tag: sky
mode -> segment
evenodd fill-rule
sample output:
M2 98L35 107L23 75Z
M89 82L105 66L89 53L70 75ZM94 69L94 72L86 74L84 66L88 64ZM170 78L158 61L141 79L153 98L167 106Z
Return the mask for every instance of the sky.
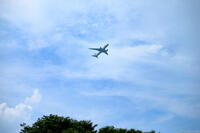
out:
M200 0L194 0L120 0L58 0L60 1L52 0L0 0L0 118L0 133L14 133L19 132L20 128L19 124L23 122L31 124L44 115L55 114L79 120L90 120L100 128L104 126L113 125L119 128L132 128L144 131L156 130L162 133L200 132L200 51L200 25L200 18L199 14L200 10ZM98 59L90 56L96 52L87 49L91 47L98 47L103 46L109 42L108 53L110 55L101 54Z

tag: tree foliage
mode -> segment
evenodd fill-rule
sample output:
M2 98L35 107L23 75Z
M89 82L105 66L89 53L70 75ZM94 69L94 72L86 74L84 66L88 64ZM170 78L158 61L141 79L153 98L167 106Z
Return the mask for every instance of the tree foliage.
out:
M95 127L98 125L92 125L94 124L90 121L80 121L74 120L68 117L63 117L50 114L52 115L47 116L43 116L43 117L38 119L37 122L36 122L31 126L26 125L25 123L19 125L23 127L23 128L20 133L94 133L98 132L95 129Z
M20 124L20 125L22 128L20 132L21 133L97 133L97 130L96 132L95 128L97 125L98 124L94 124L90 121L81 120L81 121L74 120L68 117L64 117L50 114L49 116L45 116L45 114L43 117L38 119L32 126L27 125L24 123ZM130 129L116 128L113 126L105 126L107 127L100 128L98 132L98 133L155 133L155 131L145 132L139 131L141 130Z
M98 130L100 131L97 133L155 133L155 131L153 130L149 132L143 132L140 130L131 129L127 130L129 129L118 128L114 128L114 126L108 126L104 127Z

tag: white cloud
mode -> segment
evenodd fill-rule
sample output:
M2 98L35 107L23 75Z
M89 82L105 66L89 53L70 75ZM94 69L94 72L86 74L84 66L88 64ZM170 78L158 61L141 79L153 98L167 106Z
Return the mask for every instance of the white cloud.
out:
M40 94L38 89L35 89L32 96L30 97L28 97L25 99L25 103L28 104L32 105L33 104L39 103L42 97L41 94Z
M35 0L29 0L31 1L22 0L17 1L13 0L3 1L5 0L1 1L1 12L0 17L1 17L9 21L13 24L15 25L22 30L23 30L27 33L31 33L30 32L39 34L45 32L49 31L49 30L51 27L51 22L50 20L47 24L48 19L45 14L43 6L41 1Z
M19 124L23 122L29 123L31 121L31 117L33 105L31 104L35 104L40 102L41 98L41 94L40 94L38 89L35 89L33 95L31 97L27 97L23 103L20 103L18 104L14 107L9 107L7 103L4 103L6 102L0 104L0 132L17 132L15 131L19 130Z
M22 119L30 117L30 114L28 114L32 111L32 107L29 105L28 105L21 103L17 105L13 108L11 107L7 107L9 106L5 103L1 103L3 104L0 104L0 113L1 119L9 121L14 121L18 119Z

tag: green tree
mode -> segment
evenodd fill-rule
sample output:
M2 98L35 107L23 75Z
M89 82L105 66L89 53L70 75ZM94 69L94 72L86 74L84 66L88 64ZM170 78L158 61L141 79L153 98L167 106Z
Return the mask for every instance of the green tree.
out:
M19 124L22 128L20 132L21 133L97 133L96 129L95 131L96 123L95 125L90 121L81 120L81 121L74 120L68 117L64 117L50 114L49 116L45 116L45 115L41 118L39 118L32 126L26 125L26 123ZM98 133L155 133L155 131L153 130L149 132L142 132L141 130L129 129L120 128L116 128L113 126L106 126L99 129Z
M115 126L108 126L104 127L98 130L100 131L97 133L116 133L116 131L114 127Z
M108 126L104 127L98 130L100 131L97 133L155 133L155 131L153 130L149 132L142 132L141 130L129 129L130 130L121 128L116 128L113 126Z
M87 133L94 133L98 132L95 129L95 127L98 125L92 125L94 124L90 121L79 121L71 119L68 117L62 117L55 115L50 114L49 116L43 116L43 117L38 119L32 126L27 125L24 123L19 125L24 129L21 129L20 133Z

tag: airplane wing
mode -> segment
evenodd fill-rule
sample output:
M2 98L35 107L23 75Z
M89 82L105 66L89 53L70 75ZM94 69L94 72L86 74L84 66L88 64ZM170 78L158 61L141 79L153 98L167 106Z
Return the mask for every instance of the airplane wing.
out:
M96 54L97 58L102 52L100 51Z
M98 52L98 53L91 56L98 58L98 56L99 56L101 52Z
M100 51L100 49L98 48L90 48L88 49Z
M103 47L104 50L107 46L108 47L109 44L107 44Z

